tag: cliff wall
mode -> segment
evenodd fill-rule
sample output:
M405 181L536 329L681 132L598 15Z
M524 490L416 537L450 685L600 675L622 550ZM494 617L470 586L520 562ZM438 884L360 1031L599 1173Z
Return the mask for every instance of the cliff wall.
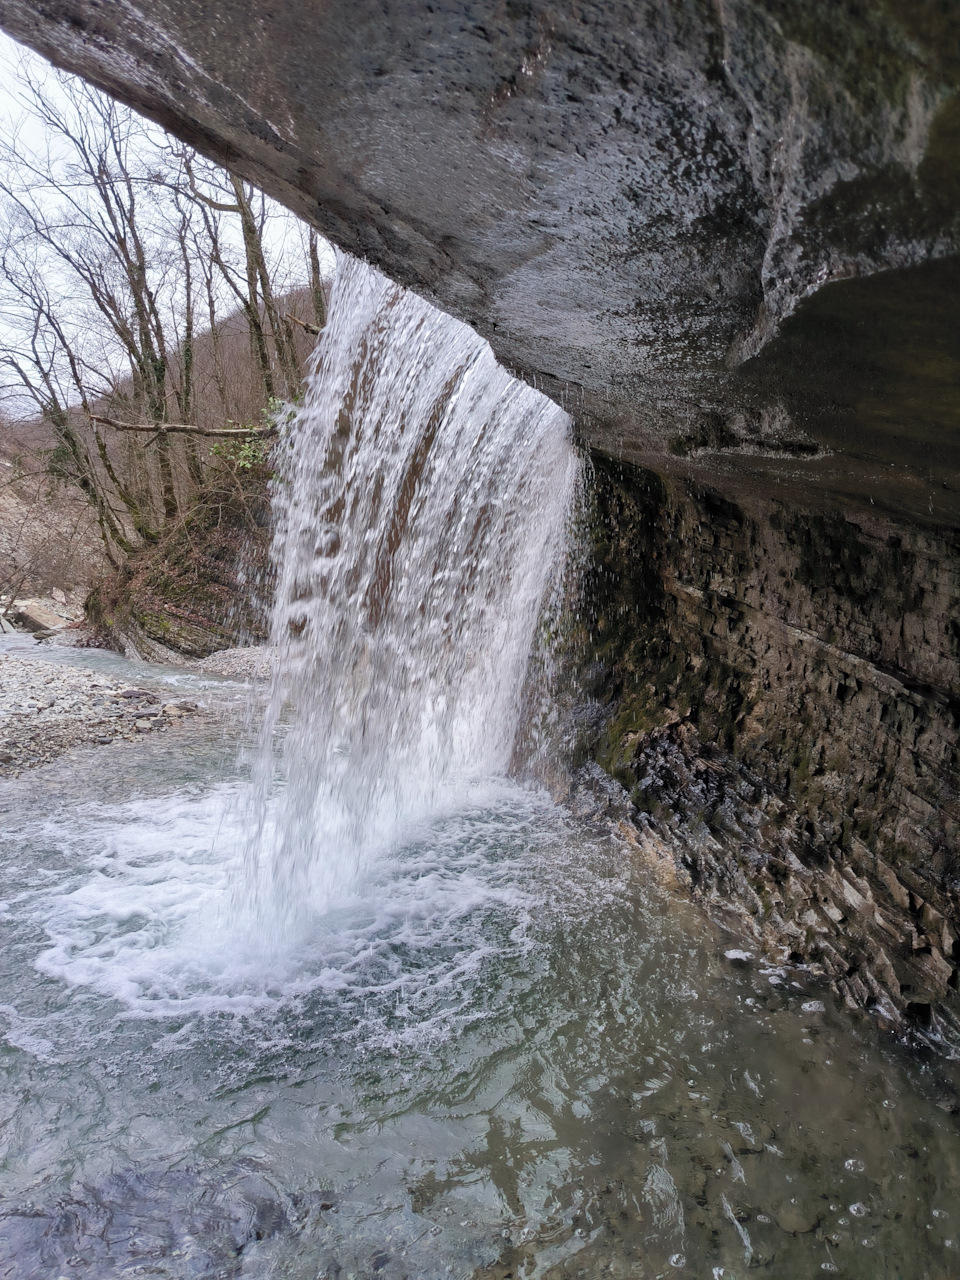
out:
M957 536L918 530L885 517L803 511L777 500L732 501L709 489L598 458L592 650L594 693L603 712L592 753L631 796L634 821L668 839L682 880L771 951L819 967L852 1004L877 1009L891 1020L913 1019L953 1035L960 1027L954 994L958 986L960 893L960 583Z

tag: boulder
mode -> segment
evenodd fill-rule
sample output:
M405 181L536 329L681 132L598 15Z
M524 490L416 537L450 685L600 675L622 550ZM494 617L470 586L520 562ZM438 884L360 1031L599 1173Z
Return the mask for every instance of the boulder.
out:
M30 599L16 602L11 612L15 623L34 633L51 633L68 625L68 619L60 615L45 602Z

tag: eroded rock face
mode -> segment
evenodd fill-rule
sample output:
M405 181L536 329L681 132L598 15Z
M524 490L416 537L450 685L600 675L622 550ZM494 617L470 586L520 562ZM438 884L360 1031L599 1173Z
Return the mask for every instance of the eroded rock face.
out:
M766 947L820 967L849 1002L937 1026L960 1043L960 631L960 587L956 535L913 529L882 515L805 512L776 499L733 502L701 486L673 481L622 464L599 464L593 681L604 710L592 753L631 796L635 820L672 840L682 878L714 907L736 916Z
M62 65L80 72L254 180L331 236L479 329L504 362L570 402L591 444L651 460L672 439L740 411L728 368L761 348L797 301L829 280L943 256L958 249L960 18L955 7L930 1L648 0L630 3L523 0L436 3L290 0L266 9L238 0L131 0L109 5L93 0L0 0L0 24ZM761 403L744 411L762 420L772 409Z

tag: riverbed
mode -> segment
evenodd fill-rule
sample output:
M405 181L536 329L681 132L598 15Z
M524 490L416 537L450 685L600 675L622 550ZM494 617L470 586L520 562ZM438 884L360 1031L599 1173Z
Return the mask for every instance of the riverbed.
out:
M27 1277L417 1277L743 1277L757 1266L776 1276L946 1277L960 1268L960 1150L955 1066L910 1055L869 1021L855 1020L802 974L760 965L686 902L664 889L614 832L572 816L541 791L501 778L479 780L375 857L339 901L278 929L236 895L245 873L249 756L257 708L238 714L239 685L207 678L204 696L232 711L196 721L189 733L147 735L121 746L84 747L1 785L3 888L0 1276ZM197 678L80 650L71 660L102 670L117 664L137 687Z

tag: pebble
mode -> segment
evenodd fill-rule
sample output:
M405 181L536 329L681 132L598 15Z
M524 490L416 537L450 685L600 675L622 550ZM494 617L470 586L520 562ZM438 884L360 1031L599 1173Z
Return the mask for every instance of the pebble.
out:
M149 690L133 688L116 677L70 665L0 654L0 777L18 776L22 770L48 762L74 746L134 740L138 733L160 732L198 712L197 704L183 699L161 705L160 697Z
M193 664L196 669L206 674L213 674L240 680L270 680L276 650L268 646L249 646L218 651Z
M773 1214L774 1219L780 1229L791 1234L805 1234L814 1230L817 1225L817 1216L813 1211L801 1206L788 1203L775 1210Z

